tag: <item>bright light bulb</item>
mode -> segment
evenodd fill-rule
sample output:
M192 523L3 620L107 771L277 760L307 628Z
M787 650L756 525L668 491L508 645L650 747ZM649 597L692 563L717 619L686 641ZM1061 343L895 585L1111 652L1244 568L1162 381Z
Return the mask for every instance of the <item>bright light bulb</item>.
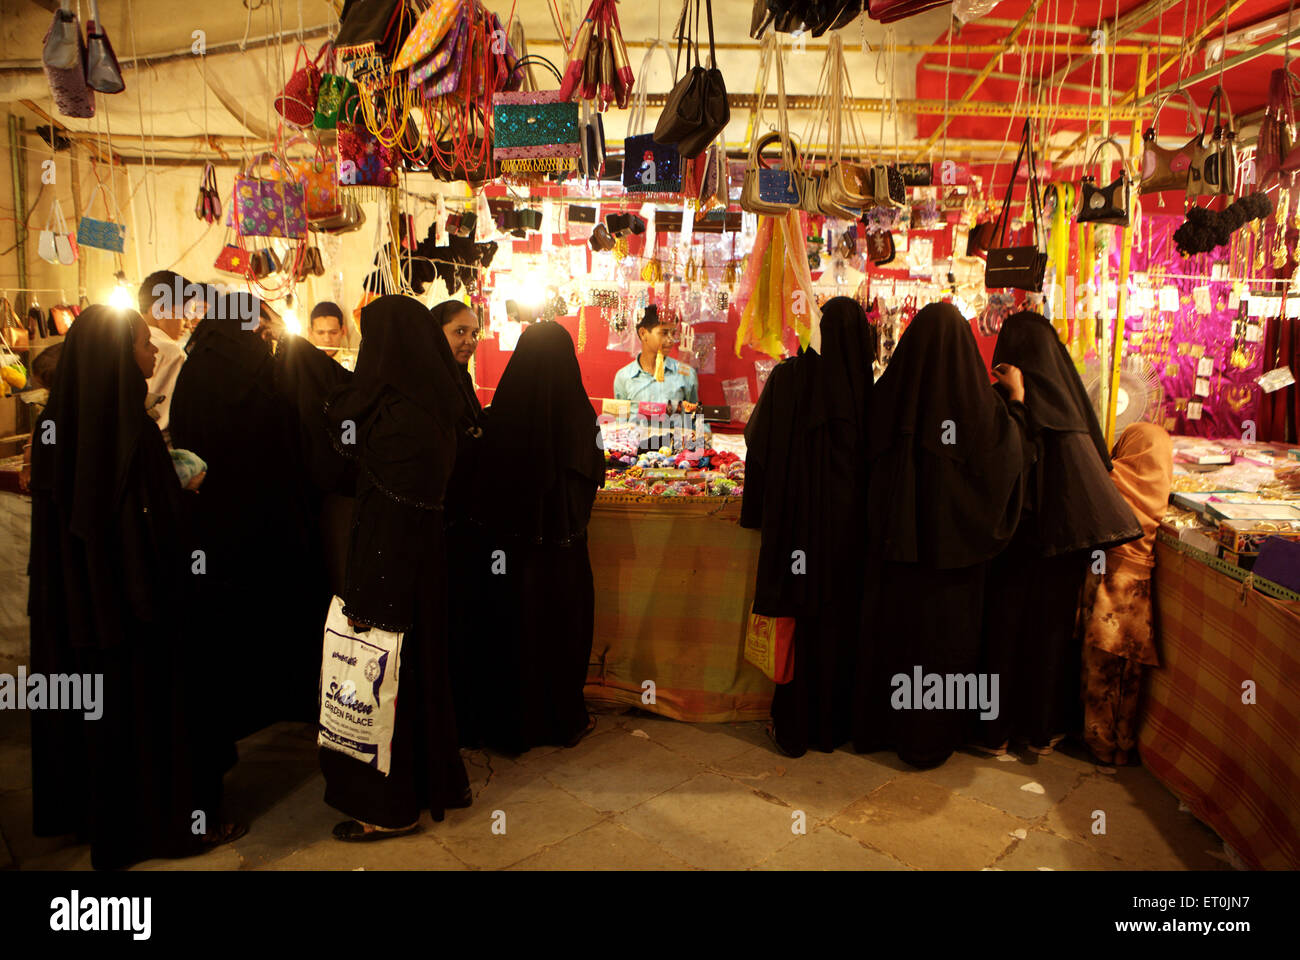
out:
M109 305L114 308L120 310L132 309L136 306L131 292L125 283L118 283L111 293L108 299Z
M302 332L302 325L294 306L291 303L287 305L282 317L283 322L288 333L297 336L301 336Z

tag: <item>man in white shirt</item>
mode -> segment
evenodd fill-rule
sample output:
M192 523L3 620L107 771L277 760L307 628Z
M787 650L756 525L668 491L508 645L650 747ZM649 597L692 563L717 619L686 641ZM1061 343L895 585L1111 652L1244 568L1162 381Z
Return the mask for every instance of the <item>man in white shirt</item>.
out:
M204 288L187 280L173 271L159 270L144 278L138 292L138 302L141 314L149 325L151 341L158 350L153 376L147 381L150 398L162 397L150 410L170 447L169 409L177 378L186 355L180 342L186 318L186 308L188 303L205 304Z

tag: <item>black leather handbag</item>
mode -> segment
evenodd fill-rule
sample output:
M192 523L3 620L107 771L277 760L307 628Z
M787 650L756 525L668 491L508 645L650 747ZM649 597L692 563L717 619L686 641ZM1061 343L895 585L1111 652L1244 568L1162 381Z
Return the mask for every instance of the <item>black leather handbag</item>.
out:
M897 167L905 186L931 186L933 181L933 166L929 163L898 163Z
M721 73L716 66L711 0L704 0L709 35L710 67L705 69L700 61L697 41L700 0L685 0L678 32L678 61L680 65L682 45L686 45L688 69L669 94L653 134L654 140L660 144L675 145L681 157L694 157L700 154L727 125L730 115L725 84ZM693 1L695 24L691 31L689 20ZM694 53L694 65L689 64Z
M1124 162L1122 146L1113 138L1109 138L1098 144L1087 163L1087 169L1096 166L1098 155L1105 146L1110 145L1120 154L1121 166L1120 176L1106 187L1098 187L1094 176L1083 176L1080 187L1080 206L1077 216L1077 222L1129 226L1130 193L1131 183Z
M1038 178L1031 139L1030 122L1025 120L1020 146L1002 209L994 227L993 236L998 245L988 250L985 275L986 287L999 289L1014 288L1032 292L1041 292L1047 263L1047 256L1039 247L1046 235L1041 220L1040 194ZM1010 222L1011 203L1017 174L1027 154L1029 173L1027 187L1033 219L1034 241L1033 245L1009 247L1005 245Z

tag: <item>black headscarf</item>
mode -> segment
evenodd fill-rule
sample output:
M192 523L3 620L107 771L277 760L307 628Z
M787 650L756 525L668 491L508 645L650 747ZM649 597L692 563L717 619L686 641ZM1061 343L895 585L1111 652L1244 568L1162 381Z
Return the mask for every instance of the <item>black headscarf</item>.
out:
M821 339L815 389L810 396L809 427L814 429L830 419L843 419L852 424L857 440L865 440L869 401L873 385L873 365L876 348L876 337L861 305L853 298L841 296L830 299L823 307L820 323Z
M472 308L459 300L451 299L443 302L430 309L430 315L439 330L443 330L448 322L463 311L474 312ZM475 393L472 380L466 367L455 364L458 374L457 381L465 397L467 407L476 423L483 410Z
M148 385L134 357L134 328L144 321L133 311L120 311L104 305L93 305L84 311L70 329L63 346L57 379L36 430L32 468L32 489L47 491L68 517L72 534L87 540L116 515L142 435L147 427L156 430L143 408ZM47 431L52 423L53 443L42 443Z
M1023 310L1008 318L1000 331L993 357L994 364L1008 363L1021 369L1025 384L1025 405L1038 449L1026 508L1035 512L1037 549L1046 557L1088 548L1103 549L1140 537L1142 527L1107 475L1111 462L1097 418L1071 358L1050 323L1040 314Z
M941 570L975 565L997 554L1013 536L1023 502L1023 472L1033 453L1015 416L1023 417L1023 406L1005 403L991 385L969 324L952 305L940 302L920 309L899 341L884 375L875 383L869 427L870 491L867 506L871 535L886 561L924 563Z
M1019 311L1005 320L998 336L992 360L993 365L1008 363L1021 369L1025 383L1026 405L1032 423L1040 429L1089 434L1106 469L1112 469L1109 452L1094 410L1068 351L1047 319L1035 311Z
M325 401L334 392L350 382L352 374L308 340L298 336L285 336L280 341L274 356L273 375L275 390L295 414L301 462L313 486L321 492L351 495L355 489L355 469L350 461L341 457L329 438L329 430L325 417Z
M341 452L354 459L384 493L399 502L426 508L440 508L455 458L457 431L466 427L467 405L456 377L456 367L443 331L430 317L428 310L415 298L391 294L372 301L361 312L362 343L351 382L335 391L327 406L326 417L332 440Z
M555 496L569 472L588 480L593 491L604 485L605 470L596 415L582 383L581 373L571 336L558 322L532 323L522 334L494 393L493 401L485 416L482 497L493 513L493 521L522 536L534 539L548 537L556 531ZM585 530L586 518L573 518ZM521 470L526 479L522 484L516 477ZM566 533L577 536L581 529L569 529Z

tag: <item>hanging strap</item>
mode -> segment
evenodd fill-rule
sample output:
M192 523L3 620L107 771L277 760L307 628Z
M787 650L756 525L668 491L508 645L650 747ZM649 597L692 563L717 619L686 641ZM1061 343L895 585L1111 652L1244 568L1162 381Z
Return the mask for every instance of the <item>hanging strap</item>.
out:
M655 39L648 45L637 75L637 88L635 92L632 106L629 112L626 136L633 136L644 133L648 94L647 83L651 58L656 49L661 49L668 64L670 75L674 72L672 58L667 46L660 39Z
M1035 160L1031 140L1030 121L1026 119L1024 125L1020 144L1011 179L1001 212L994 225L994 236L998 238L999 245L1004 245L1010 222L1010 211L1016 178L1022 162L1028 156L1029 176L1027 188L1029 195L1033 221L1035 246L1039 246L1043 232L1038 194L1038 181Z

